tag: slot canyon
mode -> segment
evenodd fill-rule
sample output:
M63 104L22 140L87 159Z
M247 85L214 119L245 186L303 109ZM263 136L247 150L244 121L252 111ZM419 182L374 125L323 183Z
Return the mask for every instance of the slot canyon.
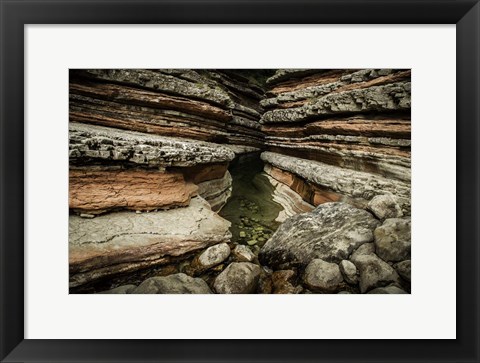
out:
M69 293L148 294L406 294L411 293L411 71L406 69L70 69L69 77Z

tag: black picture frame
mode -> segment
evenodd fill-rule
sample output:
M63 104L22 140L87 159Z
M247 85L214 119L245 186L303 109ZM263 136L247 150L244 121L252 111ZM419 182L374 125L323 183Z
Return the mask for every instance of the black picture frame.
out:
M1 97L0 218L1 228L0 357L3 362L154 362L321 362L479 362L479 184L480 23L480 5L478 0L447 1L443 0L411 1L366 0L318 1L258 1L250 0L221 1L209 0L129 1L1 0ZM451 340L153 340L24 340L24 113L24 24L205 24L209 23L274 24L456 24L457 98L456 160L457 174L456 200L457 204L457 339Z

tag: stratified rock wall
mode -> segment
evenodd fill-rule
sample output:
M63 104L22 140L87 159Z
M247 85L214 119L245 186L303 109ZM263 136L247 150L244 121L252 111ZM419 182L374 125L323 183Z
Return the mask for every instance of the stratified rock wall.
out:
M263 146L263 136L259 120L263 112L260 102L264 96L264 91L259 84L255 83L253 77L247 78L248 73L224 70L146 70L98 69L96 70L71 70L70 75L70 121L86 123L154 134L165 136L182 137L219 143L236 144L258 147Z
M408 215L410 208L410 140L411 70L374 69L350 70L293 70L279 70L267 80L267 96L261 103L265 110L261 120L267 151L261 156L268 164L264 170L275 179L288 185L297 192L306 189L289 179L298 179L308 186L309 191L300 195L309 203L316 205L330 201L346 200L362 206L378 194L392 194ZM281 171L292 173L295 177L286 177Z
M260 293L343 292L396 293L410 290L410 144L411 70L370 69L191 70L187 69L83 69L70 71L69 94L69 250L70 286L77 291L127 275L164 271L169 277L151 276L138 286L138 280L108 293ZM283 207L275 222L284 222L274 235L262 232L263 226L250 226L251 221L244 216L240 219L251 232L239 231L238 238L256 248L232 244L231 223L217 215L232 194L231 162L243 154L260 155L265 172L251 188L272 188L272 204Z

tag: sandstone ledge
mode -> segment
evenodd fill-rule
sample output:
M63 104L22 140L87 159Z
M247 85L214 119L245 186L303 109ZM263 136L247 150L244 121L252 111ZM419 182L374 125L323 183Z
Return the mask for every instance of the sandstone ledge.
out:
M99 216L93 219L86 219L75 216L69 216L69 247L70 287L74 287L104 278L158 265L163 265L209 246L224 242L229 242L231 235L229 231L230 223L211 211L209 204L200 197L194 197L188 207L148 213L119 212Z
M99 214L114 209L127 209L137 211L145 211L183 206L188 206L190 198L196 194L197 188L194 184L185 182L183 175L179 173L168 173L151 170L136 170L132 169L118 170L83 168L69 170L69 208L79 213Z
M136 132L119 130L105 127L75 123L69 123L69 159L72 164L87 164L92 161L109 162L115 162L119 161L154 167L165 167L176 166L185 167L200 164L227 162L234 158L234 152L227 148L217 144L191 140L153 135Z
M395 196L399 204L405 212L406 216L410 214L410 185L406 183L396 180L388 179L378 175L368 173L345 169L315 161L297 158L269 152L263 152L261 155L262 160L275 167L295 174L306 180L330 191L336 193L365 202L371 200L374 196L389 193Z

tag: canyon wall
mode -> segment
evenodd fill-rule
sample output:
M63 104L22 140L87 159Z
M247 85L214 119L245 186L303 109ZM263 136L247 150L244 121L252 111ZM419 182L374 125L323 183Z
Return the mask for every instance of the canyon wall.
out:
M69 96L69 258L71 291L96 292L94 285L107 281L106 287L123 285L122 277L137 272L145 280L113 289L113 293L256 293L344 292L403 293L410 290L410 194L411 70L370 69L328 70L172 70L82 69L70 71ZM263 183L273 189L271 200L283 207L275 220L282 223L275 233L255 219L238 215L242 230L217 215L232 194L231 168L245 153L249 157L259 154L264 163L262 177L255 187ZM238 201L242 214L257 208L252 201ZM233 240L232 231L239 235Z
M287 185L301 195L305 201L315 206L328 201L346 201L364 207L376 195L389 194L393 196L405 214L410 214L410 87L410 70L364 69L360 70L279 70L267 80L268 87L265 99L259 103L266 109L261 119L267 152L261 156L266 163L265 172L275 179Z
M71 212L69 236L70 252L70 286L74 287L147 267L163 265L189 257L195 252L210 246L230 240L229 223L216 215L231 194L233 183L227 166L237 155L258 150L265 142L259 121L263 111L259 101L264 98L264 91L253 76L255 72L242 72L231 70L85 70L70 70L69 97L69 207Z

